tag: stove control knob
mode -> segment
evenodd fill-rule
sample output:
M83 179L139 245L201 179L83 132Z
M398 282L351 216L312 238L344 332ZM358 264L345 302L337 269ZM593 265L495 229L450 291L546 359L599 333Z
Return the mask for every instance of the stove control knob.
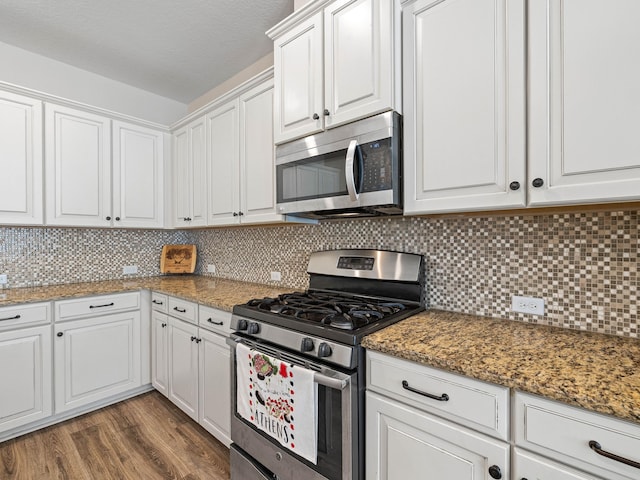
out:
M243 319L239 319L236 326L236 329L240 331L242 330L246 330L248 328L248 324L247 320Z
M331 346L328 344L323 342L322 344L321 342L318 348L318 357L322 358L331 356L332 352Z
M309 352L314 350L314 343L312 339L308 337L306 337L302 339L300 348L301 352Z
M248 326L247 333L251 335L255 335L259 333L260 331L260 326L259 324L255 322L251 322Z

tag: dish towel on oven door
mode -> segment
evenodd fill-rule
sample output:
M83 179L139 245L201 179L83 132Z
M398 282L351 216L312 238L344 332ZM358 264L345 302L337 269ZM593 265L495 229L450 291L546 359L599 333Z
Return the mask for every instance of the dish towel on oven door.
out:
M314 381L314 371L277 359L239 343L236 350L237 360L237 412L246 420L298 455L315 464L317 463L317 385Z

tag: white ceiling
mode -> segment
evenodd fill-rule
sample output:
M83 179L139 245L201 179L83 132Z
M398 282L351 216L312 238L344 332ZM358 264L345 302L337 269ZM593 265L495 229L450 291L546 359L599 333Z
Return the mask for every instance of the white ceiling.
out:
M0 41L154 93L187 104L272 51L273 45L264 32L293 12L293 0L0 0Z

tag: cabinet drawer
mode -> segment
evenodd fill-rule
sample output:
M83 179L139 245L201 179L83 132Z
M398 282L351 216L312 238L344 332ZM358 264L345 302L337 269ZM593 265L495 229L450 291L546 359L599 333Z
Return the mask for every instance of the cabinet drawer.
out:
M367 352L367 388L429 412L498 438L508 439L508 406L509 392L508 388L487 383L408 361L402 360L375 352ZM425 393L441 399L430 398Z
M232 313L201 305L199 307L199 326L226 336L230 335L231 331L230 324Z
M41 324L45 324L50 322L50 303L41 303L39 304L29 304L14 306L0 308L0 331L16 328Z
M90 297L81 299L67 300L55 302L56 321L62 321L66 320L113 313L131 310L135 310L140 308L140 296L139 292L126 293L111 295Z
M172 297L168 297L168 314L194 324L197 324L197 304L187 301L179 299Z
M158 311L164 313L168 313L168 296L163 294L152 292L151 295L151 306L153 310Z
M640 469L600 455L590 448L590 441L598 442L602 450L636 462L640 462L640 425L616 419L517 391L515 399L515 421L516 445L552 458L610 480L633 479L640 479Z

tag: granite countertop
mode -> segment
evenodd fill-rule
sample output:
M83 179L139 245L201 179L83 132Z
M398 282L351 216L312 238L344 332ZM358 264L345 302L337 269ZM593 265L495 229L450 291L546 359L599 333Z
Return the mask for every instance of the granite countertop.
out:
M455 313L431 310L418 314L366 337L362 344L367 348L397 357L535 394L600 413L608 414L640 424L640 340L636 339L543 326Z
M176 276L163 276L125 280L118 280L11 289L0 290L0 307L19 304L69 299L97 295L102 295L147 289L205 305L227 311L231 311L234 305L244 303L253 298L271 297L291 291L290 287L285 289L267 285L193 275Z
M366 337L362 343L366 348L519 390L539 395L597 412L611 415L640 424L640 340L461 314L432 310L418 314ZM20 304L67 299L147 289L228 311L234 306L253 298L272 297L292 290L287 288L193 275L155 277L0 290L0 307Z

